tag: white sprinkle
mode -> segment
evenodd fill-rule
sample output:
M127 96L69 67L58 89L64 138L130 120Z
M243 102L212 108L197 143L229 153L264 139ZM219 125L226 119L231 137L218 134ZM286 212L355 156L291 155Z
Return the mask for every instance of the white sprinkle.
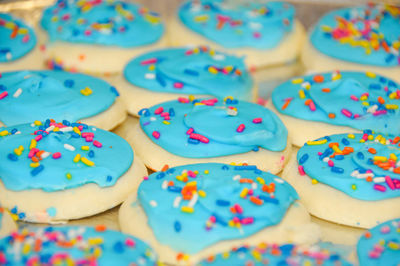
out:
M284 183L284 180L283 180L279 178L274 178L274 179L276 182L281 184Z
M96 131L98 129L94 127L93 126L92 131Z
M48 132L52 131L55 127L56 126L51 126L45 129L47 130L44 131Z
M309 88L311 84L307 81L308 82L303 82L301 85L302 88Z
M35 127L36 125L33 123L31 123L31 127Z
M22 89L20 88L18 88L13 95L14 98L18 98L22 93Z
M153 73L146 73L145 76L146 79L155 79L155 74Z
M41 157L43 158L41 159L44 159L48 157L51 153L46 151L46 152L43 153Z
M157 120L156 117L150 117L150 121L156 121Z
M193 208L197 202L198 198L198 194L199 193L195 192L194 193L188 204L188 208L189 207Z
M233 181L234 179L236 181L241 179L241 176L240 175L236 175L233 177Z
M18 130L15 134L14 132L14 135L21 134L20 130L19 132Z
M326 163L331 159L329 157L325 157L324 159L323 157L323 162L327 162Z
M386 181L385 177L375 177L374 179L373 177L373 182L376 183L381 183L386 182Z
M254 30L258 30L262 29L262 25L261 23L251 22L249 24L249 28Z
M70 151L75 151L75 147L71 145L66 143L65 145L64 143L64 148Z
M157 207L157 202L154 200L152 200L149 202L152 207Z
M237 111L233 109L227 108L226 111L229 116L236 116L237 115Z
M173 203L173 207L175 208L179 208L180 203L182 198L179 196L177 196L174 201Z
M369 113L375 113L378 108L378 105L374 105L372 106L367 109L368 114Z
M252 185L251 185L253 190L256 190L258 188L258 184L254 182L253 181Z
M73 131L73 127L63 127L65 128L60 128L60 131L63 132L68 132Z
M215 54L213 57L213 59L217 61L221 61L225 60L225 55L221 54Z
M358 170L354 170L351 174L352 177L354 177L358 176L359 172Z
M11 52L7 52L6 54L6 58L7 60L11 60L12 59L12 55Z
M168 185L168 181L167 180L163 180L165 181L163 182L161 187L162 187L163 190L167 189Z

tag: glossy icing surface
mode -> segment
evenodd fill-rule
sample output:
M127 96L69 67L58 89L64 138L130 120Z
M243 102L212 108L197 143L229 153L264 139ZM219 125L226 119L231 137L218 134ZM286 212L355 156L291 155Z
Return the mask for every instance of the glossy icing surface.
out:
M0 168L1 174L0 179L8 190L17 191L36 189L40 189L47 192L58 191L82 186L89 183L94 183L101 187L108 187L114 185L118 179L128 170L133 161L133 152L129 144L123 139L113 133L79 123L71 123L65 120L61 123L57 123L52 120L47 120L43 122L37 121L32 124L26 124L5 128L0 128Z
M74 227L27 227L0 240L0 265L100 265L156 265L157 257L152 249L144 242L131 236L116 231L108 230L103 226L97 226L96 228L86 227Z
M31 51L35 46L37 42L35 34L33 29L20 20L8 14L4 13L0 13L0 63L3 63L15 60L22 57Z
M395 135L400 134L400 85L389 79L373 73L368 72L364 73L360 72L334 72L305 76L293 79L282 84L275 89L272 94L272 101L274 105L280 113L302 119L327 123L335 125L346 126L360 130L369 129L373 128L375 131Z
M354 198L367 201L373 201L400 197L400 137L389 137L371 133L371 131L367 130L362 134L342 134L327 136L318 140L308 142L297 152L297 158L299 165L299 171L301 175L307 174L312 180L314 185L320 182L341 191Z
M333 266L337 265L348 266L352 265L337 253L329 249L321 247L317 245L309 247L304 247L291 244L280 245L263 243L256 246L241 246L230 251L208 257L208 258L200 262L199 266L216 265L277 265L281 266L286 265L302 265L315 266L319 265L324 266Z
M329 56L339 59L356 63L370 65L386 67L395 67L400 65L400 7L385 5L368 5L336 10L327 14L321 18L311 34L310 39L313 46L319 51Z
M216 98L200 99L179 98L178 100L171 101L156 105L148 109L144 109L139 112L141 127L145 133L153 142L169 152L179 156L191 158L208 158L243 153L251 151L257 151L259 147L273 151L281 151L285 149L287 141L287 130L278 117L269 110L259 105L229 98L223 101Z
M86 0L78 1L59 0L56 4L46 9L43 14L41 21L41 25L48 33L51 41L57 40L75 43L95 44L109 46L116 46L126 48L141 46L153 43L160 39L164 31L164 27L158 14L150 11L146 8L133 4L122 1L97 0L93 1Z
M181 166L169 169L164 172L158 172L154 173L141 183L138 192L138 199L148 218L148 222L158 241L179 252L190 254L196 253L209 246L220 241L247 237L267 227L279 224L288 209L298 197L294 189L281 178L259 170L254 166L235 166L212 163Z
M270 49L276 47L288 33L292 30L295 11L293 6L287 3L281 2L272 2L261 3L254 1L233 1L219 0L215 1L201 0L191 0L184 3L178 11L178 15L182 23L191 30L225 47L230 48L250 47L260 49Z
M5 72L1 74L0 81L0 121L8 126L31 122L35 120L44 120L51 116L57 120L61 120L66 119L72 121L90 117L100 113L108 109L114 102L118 94L115 88L103 80L82 74L59 71L18 71L16 72Z
M400 219L395 219L383 223L367 231L360 239L357 245L357 249L358 257L360 265L372 265L370 266L380 265L397 266L400 262Z
M222 98L228 96L232 96L236 98L251 100L251 91L253 87L253 81L247 69L243 59L220 52L217 52L207 47L198 47L193 49L185 48L172 48L151 52L140 56L132 60L126 67L124 71L125 78L132 84L152 91L187 94L207 94Z

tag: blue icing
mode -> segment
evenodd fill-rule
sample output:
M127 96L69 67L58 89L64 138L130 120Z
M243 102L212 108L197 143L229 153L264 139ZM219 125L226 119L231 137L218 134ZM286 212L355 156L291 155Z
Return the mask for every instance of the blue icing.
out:
M0 239L0 264L5 265L14 265L18 266L27 265L100 265L156 265L157 260L157 256L151 248L144 242L139 239L116 231L91 228L92 227L73 227L46 227L42 228L34 227L27 227L18 232ZM30 246L29 250L24 246ZM40 250L36 250L38 245ZM39 241L40 245L35 244Z
M20 20L8 14L0 13L0 63L12 61L22 57L31 51L35 46L37 42L35 34L33 29Z
M183 97L177 100L171 101L156 105L141 112L140 125L143 130L151 140L169 152L179 156L191 158L208 158L243 153L258 149L258 147L273 151L281 151L286 148L287 140L287 130L278 117L269 110L259 105L242 101L227 99L223 101L214 98L191 101ZM261 120L256 124L255 119ZM242 132L237 131L242 127Z
M195 49L181 48L171 48L147 53L136 58L129 62L124 71L125 78L131 83L139 87L158 92L178 93L185 94L206 94L220 97L231 96L241 99L252 100L252 95L253 81L244 63L243 59L220 52L217 52L206 47L193 48ZM154 70L149 69L154 67Z
M279 45L283 38L292 31L295 12L294 7L288 3L280 2L273 2L261 3L245 1L240 2L219 0L215 1L203 0L186 1L180 8L177 14L184 25L193 31L227 48L231 48L250 47L260 49L271 49Z
M360 130L372 128L378 132L395 135L400 133L400 86L393 81L382 76L370 73L354 72L335 72L304 76L288 81L282 84L275 89L272 94L272 101L274 105L280 113L301 119L321 122L343 126L348 126ZM312 110L309 100L315 105L315 110ZM299 95L304 94L303 98Z
M95 44L128 48L146 45L158 41L164 32L164 27L160 19L159 15L135 4L128 3L121 1L76 1L58 0L56 4L46 9L43 14L41 22L42 27L48 32L51 41L60 40L75 43Z
M66 120L76 121L96 115L106 110L114 103L116 96L112 89L111 85L100 79L82 74L59 71L20 71L16 72L3 72L0 81L0 121L8 126L31 122L35 120L44 120L51 117L57 120L68 119ZM88 87L92 93L86 96L81 91Z
M324 247L321 245L316 245L308 247L302 246L297 246L293 244L286 244L282 245L262 243L256 246L243 246L235 248L228 252L209 257L200 262L199 266L216 265L220 266L227 265L274 265L279 266L294 265L325 266L333 266L337 265L348 266L352 265L333 249Z
M321 18L311 34L310 39L313 46L319 51L329 56L343 60L363 64L387 67L394 67L400 65L400 59L399 55L400 47L399 43L400 31L400 8L388 5L382 6L368 5L336 10L327 14ZM385 43L389 47L385 49ZM381 36L378 41L377 36Z
M367 231L359 240L357 245L357 249L358 257L360 265L383 266L397 266L400 262L400 219L395 219L383 223Z
M122 138L110 132L82 124L70 124L67 120L62 123L54 123L48 120L39 126L25 124L7 128L0 128L0 132L5 133L0 139L0 178L8 190L18 191L34 189L41 189L47 192L58 191L78 187L90 183L94 183L101 187L113 186L117 181L129 168L133 161L133 152L129 144ZM39 167L30 167L35 160L33 157L39 158ZM50 153L51 154L37 154L38 150ZM32 143L32 139L36 139L36 148ZM50 209L49 215L53 214L54 210ZM54 128L59 128L59 131L54 131ZM56 158L59 152L61 158ZM81 158L76 159L78 153ZM81 146L87 146L86 150ZM22 151L18 156L18 150ZM89 153L93 153L92 158ZM92 161L95 165L90 165Z
M254 166L232 166L223 164L207 163L181 166L169 169L165 172L157 172L152 174L140 186L138 192L138 199L148 218L148 222L159 242L169 246L176 251L188 254L194 254L211 245L220 241L247 237L267 227L279 224L288 209L298 197L296 191L287 183L278 177L259 170ZM259 205L252 202L255 200L261 201ZM173 185L167 185L172 181ZM176 203L180 196L180 202ZM244 193L247 189L248 193Z
M322 138L320 140L307 142L297 153L297 158L299 165L303 167L304 171L309 177L334 188L354 198L367 201L374 201L400 197L400 150L399 145L400 137L393 138L365 132L364 134L354 134L354 138L346 134L340 134Z

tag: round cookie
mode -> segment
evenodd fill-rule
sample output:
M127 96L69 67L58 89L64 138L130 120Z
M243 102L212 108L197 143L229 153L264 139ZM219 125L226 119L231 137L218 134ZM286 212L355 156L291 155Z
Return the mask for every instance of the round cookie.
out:
M13 213L17 214L20 220L45 223L53 222L53 223L90 216L110 209L124 201L133 190L133 188L147 172L142 162L135 156L129 144L123 139L113 133L79 123L71 123L65 120L61 124L49 119L43 122L38 121L32 124L24 124L0 129L0 168L2 172L0 179L0 202Z
M336 70L336 69L345 70L372 71L391 78L400 82L400 58L399 54L400 50L400 8L395 6L379 4L370 4L362 6L353 7L336 10L324 15L315 26L311 32L309 38L303 48L302 55L302 61L308 70L318 72Z
M311 214L322 219L345 225L364 228L370 228L386 220L395 218L400 216L400 209L396 207L400 202L400 164L397 159L400 155L400 137L388 137L384 135L373 134L368 130L361 134L340 134L327 136L314 141L308 141L297 153L297 159L294 155L283 172L282 177L290 183L298 192L302 202Z
M17 226L14 220L7 209L3 208L0 204L0 239L13 231L17 230Z
M60 121L64 119L72 121L79 121L86 123L108 130L112 129L125 120L126 116L126 110L124 105L118 97L119 95L117 90L105 81L84 74L72 73L61 71L18 71L16 72L5 72L1 73L0 82L0 125L12 126L37 120L44 120L51 116Z
M65 226L61 227L26 227L0 240L0 265L14 265L18 266L27 265L97 265L101 266L108 265L147 265L149 266L157 264L157 256L147 244L139 239L133 237L113 230L107 230L104 226L90 227Z
M150 11L146 8L135 4L122 1L76 1L61 0L45 10L41 20L41 25L49 36L49 43L46 48L47 63L50 68L84 72L99 75L110 75L120 73L129 59L146 51L164 46L166 42L163 36L164 26L158 14Z
M373 129L378 132L395 135L400 134L400 88L399 84L385 77L369 72L336 72L315 74L292 79L275 88L271 96L272 102L265 105L277 113L287 127L294 145L300 147L307 141L319 138L327 135L356 132L361 132L365 129Z
M26 69L28 65L30 69L40 69L44 67L43 58L37 43L37 36L32 28L19 19L10 14L4 13L0 13L0 71L8 71Z
M212 162L257 165L261 170L269 171L274 174L281 171L290 154L291 147L286 128L276 115L262 106L256 104L229 98L222 101L216 98L198 99L181 97L177 100L162 103L141 111L140 124L132 126L129 120L120 127L121 132L126 132L122 136L135 147L136 152L148 167L154 170L161 170L166 164L171 167L179 165L206 162Z
M222 97L231 96L238 99L250 101L255 101L257 97L257 89L249 72L242 58L237 57L221 52L213 50L205 46L192 48L171 48L160 50L150 52L135 58L127 64L124 70L124 77L120 77L116 83L124 100L130 114L137 116L139 111L144 108L183 96L196 95Z
M236 166L214 163L206 163L180 166L155 173L144 179L137 190L121 206L119 218L122 231L147 240L160 256L160 261L171 264L195 265L201 259L217 252L222 252L235 246L246 244L254 245L266 239L279 243L293 242L306 243L312 243L318 239L318 229L310 223L310 218L303 206L297 203L298 196L295 190L287 183L278 177L260 170L253 166Z
M205 259L199 263L199 266L224 265L294 265L325 266L334 266L338 265L347 266L353 265L335 251L318 245L309 246L305 245L286 244L282 245L274 244L261 243L255 246L244 246L236 247L229 251L211 256Z
M360 239L357 245L358 257L360 265L369 265L373 266L378 265L398 265L400 262L400 219L398 218L393 220L387 221L367 231Z
M168 33L170 42L173 46L193 45L209 45L219 50L225 50L240 56L245 56L246 64L253 68L261 68L295 61L300 52L305 33L302 25L295 18L295 10L292 5L282 2L272 2L262 3L243 1L232 1L220 0L216 1L196 0L190 0L184 2L180 7L175 17L170 20Z

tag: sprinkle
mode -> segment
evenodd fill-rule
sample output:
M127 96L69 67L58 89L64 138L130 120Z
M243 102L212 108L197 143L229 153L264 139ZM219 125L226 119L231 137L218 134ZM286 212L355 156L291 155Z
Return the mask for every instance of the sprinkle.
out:
M65 143L64 146L65 149L71 151L75 151L75 147L69 144Z
M181 209L182 212L187 213L193 213L194 211L195 210L191 207L186 206L182 206Z
M34 176L38 175L40 172L44 170L44 166L42 165L39 166L35 168L31 171L31 175Z
M155 139L159 139L160 137L160 132L156 131L154 131L153 130L152 135Z
M8 92L6 91L2 91L4 92L0 93L0 100L1 100L8 96Z
M256 197L252 196L251 195L250 200L251 202L257 205L261 205L263 204L263 200L260 199Z
M321 145L327 143L327 139L323 138L325 139L323 139L316 141L307 141L306 144L309 145Z
M386 187L378 184L374 184L374 189L379 191L384 192L386 191Z
M253 121L253 123L257 124L262 123L262 118L254 118Z
M93 161L91 161L88 159L84 157L82 157L80 158L81 162L83 162L85 165L90 166L94 166L95 165Z
M73 160L74 163L76 163L80 161L81 157L81 155L80 154L76 154L76 155Z
M89 87L85 87L85 89L81 89L80 92L82 95L87 96L91 95L93 93L92 91Z
M301 176L304 176L305 174L304 169L305 168L301 165L298 166L298 171Z
M54 159L59 159L61 157L61 153L59 152L57 152L53 154L52 157Z
M22 89L20 88L18 88L13 95L14 98L18 98L22 93Z
M93 143L94 146L98 148L101 148L102 147L102 143L98 142L100 141L94 140Z
M347 117L351 118L353 114L348 110L344 108L342 108L341 111L341 113Z
M145 60L141 61L141 65L146 65L158 63L156 62L158 61L157 58L152 58Z
M236 131L240 133L244 131L245 127L245 125L244 124L240 124L237 129Z

